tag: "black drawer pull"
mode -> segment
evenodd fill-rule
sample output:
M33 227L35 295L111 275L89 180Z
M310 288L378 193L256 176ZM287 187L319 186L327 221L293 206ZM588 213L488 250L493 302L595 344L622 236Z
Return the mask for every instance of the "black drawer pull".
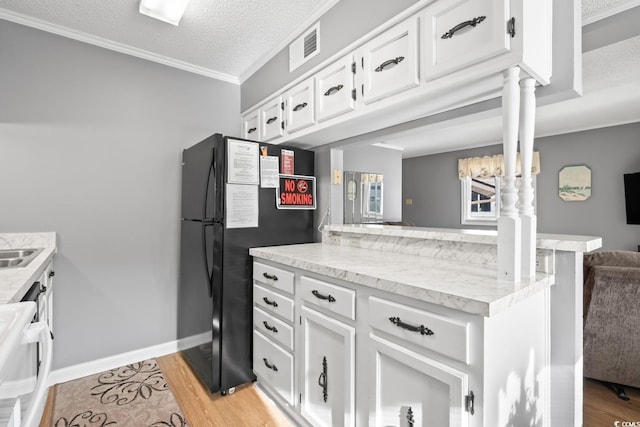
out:
M325 93L324 91L324 96L330 96L340 91L344 86L340 84L339 85L331 87Z
M275 372L279 371L278 370L277 366L274 364L270 364L267 359L268 358L263 358L263 361L265 365L267 368L272 370Z
M474 27L485 20L487 16L480 16L461 23L455 26L441 36L442 39L449 39L453 37L455 33L469 26Z
M263 321L265 328L274 333L278 333L278 329L276 327L272 326L271 326L265 321Z
M332 295L324 295L320 293L320 292L316 290L312 290L312 294L316 297L323 300L327 300L332 303L333 302L337 301L336 300Z
M276 121L277 119L277 117L272 117L268 119L267 119L266 123L269 124L270 124Z
M395 325L401 328L414 332L418 332L422 335L434 335L433 331L427 327L423 325L416 326L412 325L402 322L399 317L390 317L389 320Z
M278 303L276 301L272 301L267 298L268 297L263 297L263 301L268 305L270 305L274 307L278 307Z
M327 361L326 356L323 356L322 367L322 371L319 377L318 382L318 386L322 387L323 399L326 404L328 398L327 381Z
M258 129L255 127L251 127L253 128L248 129L247 133L250 134L256 131Z
M293 109L294 112L296 112L304 108L308 105L306 102L303 102L303 103L296 105Z
M264 271L263 276L267 279L277 281L278 279L279 278L275 275L271 275L265 272Z
M377 72L381 72L385 70L392 69L405 59L403 56L399 56L401 57L396 57L395 59L391 59L384 62L380 65L373 71Z

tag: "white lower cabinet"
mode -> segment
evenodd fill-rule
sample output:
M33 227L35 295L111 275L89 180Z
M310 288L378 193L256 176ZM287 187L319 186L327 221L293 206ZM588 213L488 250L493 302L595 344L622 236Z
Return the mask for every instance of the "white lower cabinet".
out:
M255 258L254 271L254 370L265 391L301 426L452 427L503 427L532 425L549 426L549 345L546 339L548 294L539 292L516 304L488 317L450 308L262 259ZM293 286L290 293L279 288L285 281Z
M302 307L302 315L303 353L301 367L301 374L303 378L303 389L301 399L301 413L308 422L315 426L339 427L355 425L354 397L355 375L354 365L355 349L355 329L337 320L317 312L306 307Z
M373 383L370 389L370 426L382 427L395 426L401 427L418 426L435 426L458 427L467 426L466 400L468 378L467 374L372 334L370 338L370 350L372 359L370 377Z
M254 370L256 374L290 404L294 405L293 370L293 356L271 341L257 330L254 330L253 339L254 346L253 359Z

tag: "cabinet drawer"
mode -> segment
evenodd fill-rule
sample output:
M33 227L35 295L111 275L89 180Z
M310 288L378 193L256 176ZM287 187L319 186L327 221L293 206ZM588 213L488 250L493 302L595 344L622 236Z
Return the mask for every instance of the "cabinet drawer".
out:
M270 341L258 331L254 330L253 335L253 361L254 371L260 378L263 381L276 391L290 404L294 405L293 386L293 356Z
M293 344L294 340L293 327L270 315L259 308L254 307L253 311L254 327L265 335L276 341L285 347L286 349L293 350Z
M268 141L283 135L283 116L282 118L283 104L282 97L278 96L264 105L260 108L260 129L261 141Z
M291 294L294 294L294 273L292 272L281 269L256 262L253 263L253 279L259 282L264 283Z
M511 37L507 31L508 11L507 7L508 1L502 0L478 1L474 0L438 0L423 13L423 31L421 38L423 49L423 73L427 81L486 60L509 50Z
M355 320L355 303L356 291L331 284L318 280L303 276L300 281L303 300L326 309L330 311L350 319Z
M259 128L259 109L242 117L242 130L243 138L258 141L260 141Z
M285 96L286 114L287 121L286 126L287 132L291 133L309 126L315 123L314 83L314 77L306 80L288 91Z
M265 310L263 311L277 315L290 322L294 322L294 302L290 299L269 290L258 285L254 284L253 289L253 297L255 305L259 306Z
M353 56L351 54L343 59L331 65L318 73L316 80L316 112L318 122L326 120L348 112L353 110L355 106L354 95L354 76L352 70L352 63L355 67Z
M361 88L362 100L367 104L417 86L419 82L418 73L418 37L417 18L413 17L388 30L362 47L360 63L363 72L355 75L358 80L363 79Z
M398 337L406 341L429 349L465 363L469 364L468 337L469 324L435 314L371 296L369 300L369 321L371 326L376 329Z

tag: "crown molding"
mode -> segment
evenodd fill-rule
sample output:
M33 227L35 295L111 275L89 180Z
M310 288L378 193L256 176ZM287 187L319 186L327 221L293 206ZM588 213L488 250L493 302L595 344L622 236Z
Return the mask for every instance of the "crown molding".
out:
M340 1L338 0L327 0L311 15L303 21L284 39L272 49L264 54L244 71L240 75L239 80L240 84L244 83L251 76L292 42L331 8Z
M140 49L75 30L18 13L0 8L0 18L9 21L65 37L96 46L143 59L211 78L239 85L241 83L238 77L222 73L203 67L198 66Z

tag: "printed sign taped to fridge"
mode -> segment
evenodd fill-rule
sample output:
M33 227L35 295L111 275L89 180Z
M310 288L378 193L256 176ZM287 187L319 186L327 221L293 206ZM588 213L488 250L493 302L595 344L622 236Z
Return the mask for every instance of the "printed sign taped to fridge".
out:
M302 209L312 210L316 209L316 178L312 176L292 175L280 175L279 180L279 187L277 192L276 205L278 209Z

